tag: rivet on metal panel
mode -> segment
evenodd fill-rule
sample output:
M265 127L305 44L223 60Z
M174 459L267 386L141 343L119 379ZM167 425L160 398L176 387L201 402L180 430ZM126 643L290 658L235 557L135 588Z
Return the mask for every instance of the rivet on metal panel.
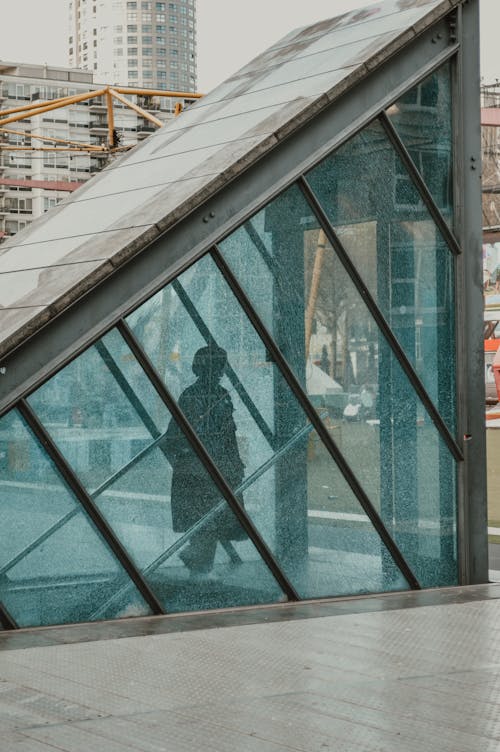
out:
M451 44L457 41L457 14L455 10L449 17L449 40Z

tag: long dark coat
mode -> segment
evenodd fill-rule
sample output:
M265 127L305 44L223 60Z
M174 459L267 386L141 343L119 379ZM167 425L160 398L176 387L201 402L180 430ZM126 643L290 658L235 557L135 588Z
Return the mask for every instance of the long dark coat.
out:
M231 488L235 490L244 478L244 465L239 454L236 438L236 428L233 417L234 408L229 393L219 383L209 386L199 378L195 383L186 388L179 398L178 404L212 459ZM184 532L221 501L222 496L173 419L168 426L164 447L165 453L172 465L171 506L173 528L174 532ZM217 519L218 538L240 540L247 537L230 509Z

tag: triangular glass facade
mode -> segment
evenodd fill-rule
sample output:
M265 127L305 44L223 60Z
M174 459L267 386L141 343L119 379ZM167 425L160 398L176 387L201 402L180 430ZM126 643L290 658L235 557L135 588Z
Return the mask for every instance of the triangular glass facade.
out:
M464 456L457 434L460 423L456 353L460 325L457 317L458 243L455 107L456 43L442 35L453 9L441 0L390 0L377 9L365 9L289 35L129 157L113 166L64 209L18 241L23 268L12 270L12 247L0 259L0 274L20 274L22 294L13 287L4 319L4 344L19 334L15 321L42 323L49 333L69 319L78 282L86 299L83 317L74 320L75 339L18 391L0 418L0 509L4 528L0 568L0 629L398 591L458 584L460 580L459 500ZM108 189L113 212L92 225L92 212L103 205ZM398 84L392 70L404 70L405 44L415 58ZM220 193L227 207L219 225L215 200ZM112 310L98 292L122 295ZM29 266L30 252L43 245L36 266ZM71 291L62 277L71 266ZM367 99L379 84L376 106ZM435 60L430 64L428 46L436 46ZM120 274L128 262L137 273Z

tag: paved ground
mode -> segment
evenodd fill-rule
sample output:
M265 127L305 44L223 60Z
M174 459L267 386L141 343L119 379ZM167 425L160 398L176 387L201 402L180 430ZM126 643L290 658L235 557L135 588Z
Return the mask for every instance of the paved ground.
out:
M0 635L0 749L4 752L132 752L283 752L293 750L308 752L487 752L500 749L500 584L477 587L291 607L284 606L226 614L133 620L118 624L49 629Z

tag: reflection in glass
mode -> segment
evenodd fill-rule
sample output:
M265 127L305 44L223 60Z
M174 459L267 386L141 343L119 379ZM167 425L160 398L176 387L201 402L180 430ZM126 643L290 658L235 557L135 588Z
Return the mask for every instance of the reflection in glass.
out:
M454 262L453 257L380 125L374 122L324 160L307 175L308 181L336 230L342 243L431 398L452 432L454 428L455 399L454 304ZM398 177L404 174L407 179L402 183Z
M92 492L165 429L169 418L168 412L159 399L119 334L112 330L96 344L84 352L37 390L29 399L30 404L88 490Z
M452 122L451 63L447 62L440 68L419 84L407 92L387 110L387 114L409 152L417 168L420 172L436 204L449 224L453 223L452 162ZM406 193L404 187L410 179L407 173L396 171L396 196Z
M456 556L455 465L397 360L376 326L364 302L326 238L299 189L293 186L226 239L220 246L220 250L317 410L327 414L332 437L348 462L421 584L428 586L456 583ZM358 236L375 254L378 245L369 246L378 231L376 219L356 225ZM376 258L360 254L356 260L366 278L378 281ZM416 336L408 321L407 340ZM383 270L387 259L382 257Z
M244 505L246 511L301 597L311 597L408 588L407 584L380 542L350 489L316 435L299 405L211 258L206 256L130 316L128 322L228 483ZM183 479L185 514L198 516L188 492L197 487L196 470L191 470L191 478ZM206 370L211 374L200 384L200 374ZM198 368L199 353L203 353L204 365ZM182 440L176 451L182 451Z
M3 459L0 468L0 506L2 518L2 544L0 548L0 599L17 623L23 627L94 620L96 609L102 609L102 618L150 614L149 608L58 474L52 463L17 413L13 411L0 420L0 455Z
M112 331L32 395L29 400L61 451L79 475L86 488L168 612L273 602L283 597L281 591L238 522L154 390L118 331ZM184 396L184 403L191 401L190 417L194 418L206 408L199 390ZM208 387L212 380L204 371L200 353L194 366L201 375L202 387ZM219 416L231 420L233 414L220 402L218 391L215 396ZM58 388L76 400L68 405L57 403ZM217 435L217 444L228 448L223 436ZM76 432L72 416L77 413L79 421ZM235 551L234 541L242 541L241 550ZM105 609L101 607L96 616L104 619ZM219 425L219 430L226 432L227 425ZM72 445L77 440L78 452ZM197 552L200 560L193 561Z

